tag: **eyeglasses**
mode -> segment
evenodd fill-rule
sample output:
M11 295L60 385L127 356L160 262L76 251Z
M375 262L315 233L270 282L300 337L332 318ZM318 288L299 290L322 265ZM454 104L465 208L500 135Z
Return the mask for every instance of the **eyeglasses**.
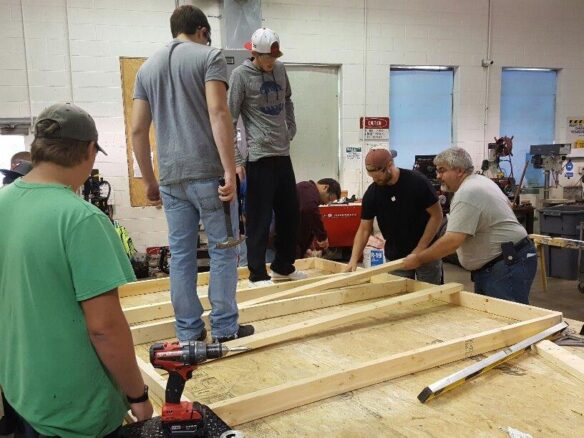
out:
M200 26L196 29L205 29L204 33L203 31L203 36L206 38L208 47L209 46L211 46L211 31L206 28Z
M366 168L367 173L373 173L380 172L384 171L385 168Z

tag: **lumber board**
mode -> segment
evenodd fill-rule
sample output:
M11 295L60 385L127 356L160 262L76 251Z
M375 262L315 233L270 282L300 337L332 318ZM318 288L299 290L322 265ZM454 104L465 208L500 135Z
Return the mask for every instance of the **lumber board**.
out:
M123 311L127 321L130 324L135 324L156 319L174 316L174 310L170 300L164 300L159 302L123 307ZM236 299L239 304L270 294L291 289L303 285L311 284L320 280L324 276L319 276L293 281L286 281L275 284L253 288L239 289L236 294ZM208 295L203 294L198 297L204 310L210 310L211 307ZM360 284L366 281L357 279L349 283L352 285L356 283ZM329 274L332 276L341 274Z
M245 346L254 349L314 334L364 318L374 316L378 313L391 309L430 300L458 292L462 290L462 285L457 283L452 283L444 285L437 286L424 290L410 293L406 295L387 299L363 305L356 308L342 311L298 323L288 325L240 339L229 341L227 346Z
M539 318L520 322L496 329L392 355L364 363L339 371L329 372L237 397L209 405L229 425L234 426L346 392L383 382L398 377L414 373L469 357L469 350L473 356L511 345L561 322L561 315L551 314Z
M529 237L537 244L558 247L562 248L577 249L584 249L584 241L574 239L570 239L558 237L553 237L544 235L536 234L531 234Z
M367 280L376 275L401 269L403 266L403 259L399 259L374 267L343 274L342 276L335 276L318 281L309 285L301 286L285 291L268 295L249 301L244 305L255 305L260 303L303 295L338 287L344 287L355 283L356 281Z
M373 299L406 292L406 279L398 279L380 283L352 286L319 294L293 298L260 304L256 306L239 309L239 323L243 324L266 319L328 307L360 301ZM175 337L175 318L166 318L159 321L132 326L131 329L134 345ZM209 311L203 314L202 318L207 328L210 329L209 320Z
M469 292L462 292L443 298L438 298L438 300L445 301L463 307L514 320L526 320L550 314L552 311L545 309L523 304Z
M164 291L170 289L170 277L162 277L164 278L142 280L126 284L118 288L118 294L120 298L131 296L151 293ZM306 269L310 269L318 265L318 269L325 270L335 273L341 272L343 264L337 262L315 258L307 258L305 259L299 259L295 261L296 268L300 270ZM210 272L201 272L197 274L197 286L208 285L210 277ZM238 267L237 272L238 280L249 279L249 271L247 267ZM270 269L268 263L266 268Z
M570 352L566 349L548 340L544 340L533 346L533 349L545 360L553 366L561 369L568 373L582 382L584 382L584 359L581 358Z

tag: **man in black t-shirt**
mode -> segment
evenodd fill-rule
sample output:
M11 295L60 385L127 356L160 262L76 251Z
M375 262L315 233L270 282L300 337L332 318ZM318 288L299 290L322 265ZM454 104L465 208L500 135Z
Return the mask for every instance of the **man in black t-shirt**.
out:
M390 261L402 258L411 253L422 251L432 243L440 227L443 216L442 209L435 191L428 179L420 173L410 170L398 168L393 161L396 153L385 149L371 149L367 155L365 161L366 169L373 182L366 191L362 201L361 223L354 239L352 255L346 270L354 271L373 230L373 221L376 216L381 233L385 240L385 257ZM440 259L410 271L394 271L393 274L436 284L442 284L442 264Z

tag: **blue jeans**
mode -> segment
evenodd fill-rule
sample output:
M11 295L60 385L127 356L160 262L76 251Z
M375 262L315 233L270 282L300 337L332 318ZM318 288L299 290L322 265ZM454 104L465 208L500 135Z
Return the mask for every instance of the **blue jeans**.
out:
M537 260L536 251L532 242L517 252L518 261L512 265L507 265L503 259L492 266L488 268L474 273L475 293L525 304L529 304L529 292L537 270Z
M443 268L441 260L436 260L420 266L414 270L398 270L391 272L391 274L437 285L443 284Z
M210 269L210 279L208 289L208 296L211 304L210 321L213 337L224 337L233 335L238 329L238 310L236 300L238 247L219 249L215 245L226 240L227 232L222 203L218 197L218 178L200 180L193 180L175 184L161 186L160 190L169 230L171 300L175 312L177 337L181 341L193 340L199 337L204 327L201 317L203 308L197 295L197 245L199 220L203 223L209 241ZM234 236L238 235L237 201L234 197L231 203L231 218Z

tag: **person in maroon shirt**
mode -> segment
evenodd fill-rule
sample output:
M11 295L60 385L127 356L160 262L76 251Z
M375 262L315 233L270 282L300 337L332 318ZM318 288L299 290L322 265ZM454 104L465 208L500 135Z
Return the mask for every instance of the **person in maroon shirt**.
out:
M328 241L327 234L320 215L319 205L327 204L340 198L341 190L340 185L335 179L329 178L323 178L316 183L310 180L301 182L296 185L300 211L300 221L297 240L297 258L301 258L305 256L307 250L311 247L313 240L316 240L318 247L322 249L328 248Z

